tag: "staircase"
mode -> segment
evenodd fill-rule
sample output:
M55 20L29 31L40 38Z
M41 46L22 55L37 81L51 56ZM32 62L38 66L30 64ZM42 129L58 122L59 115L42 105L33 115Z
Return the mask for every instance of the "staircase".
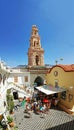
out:
M8 89L12 89L16 90L22 94L24 94L25 97L32 97L33 91L33 90L27 87L28 88L23 88L22 86L12 82L9 82L8 85Z

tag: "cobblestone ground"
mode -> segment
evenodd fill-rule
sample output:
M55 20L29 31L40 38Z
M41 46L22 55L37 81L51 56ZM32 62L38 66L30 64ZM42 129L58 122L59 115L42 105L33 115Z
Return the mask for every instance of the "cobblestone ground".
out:
M74 116L72 116L62 111L51 109L50 110L48 114L45 114L44 118L41 118L40 115L34 114L32 111L31 115L32 113L32 117L30 118L26 118L25 116L24 109L20 107L18 111L15 111L14 118L15 121L18 128L18 130L74 130Z

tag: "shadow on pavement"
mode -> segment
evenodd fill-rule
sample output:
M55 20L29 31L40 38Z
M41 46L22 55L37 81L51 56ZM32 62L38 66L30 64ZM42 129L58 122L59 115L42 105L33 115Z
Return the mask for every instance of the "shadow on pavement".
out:
M66 123L61 125L50 128L46 129L47 130L74 130L74 120L70 122L68 122Z

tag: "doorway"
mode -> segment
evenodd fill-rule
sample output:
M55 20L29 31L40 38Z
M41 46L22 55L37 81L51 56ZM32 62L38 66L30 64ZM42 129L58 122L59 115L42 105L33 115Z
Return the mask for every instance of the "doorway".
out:
M18 99L18 92L13 92L13 96L15 100Z
M34 83L38 86L40 86L44 84L44 80L39 76L35 79Z

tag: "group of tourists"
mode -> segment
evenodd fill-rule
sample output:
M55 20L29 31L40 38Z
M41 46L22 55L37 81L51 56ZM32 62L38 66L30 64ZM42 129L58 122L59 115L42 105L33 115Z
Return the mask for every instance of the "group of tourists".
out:
M49 96L39 94L39 95L35 92L32 97L33 98L28 98L24 97L22 101L19 101L19 105L18 103L17 108L19 106L23 107L24 111L24 113L27 113L31 118L32 116L32 112L36 114L41 114L39 115L44 114L48 114L48 112L49 112L51 107L53 106L56 107L56 104L57 106L59 100L57 98L53 97L54 98L49 98Z
M36 101L38 100L26 100L25 104L24 105L24 113L28 113L30 116L31 118L31 114L32 112L36 114L40 114L40 115L44 113L44 114L48 114L48 112L50 108L51 105L50 102L46 103L41 102L41 100ZM24 98L24 100L25 100L25 99Z

